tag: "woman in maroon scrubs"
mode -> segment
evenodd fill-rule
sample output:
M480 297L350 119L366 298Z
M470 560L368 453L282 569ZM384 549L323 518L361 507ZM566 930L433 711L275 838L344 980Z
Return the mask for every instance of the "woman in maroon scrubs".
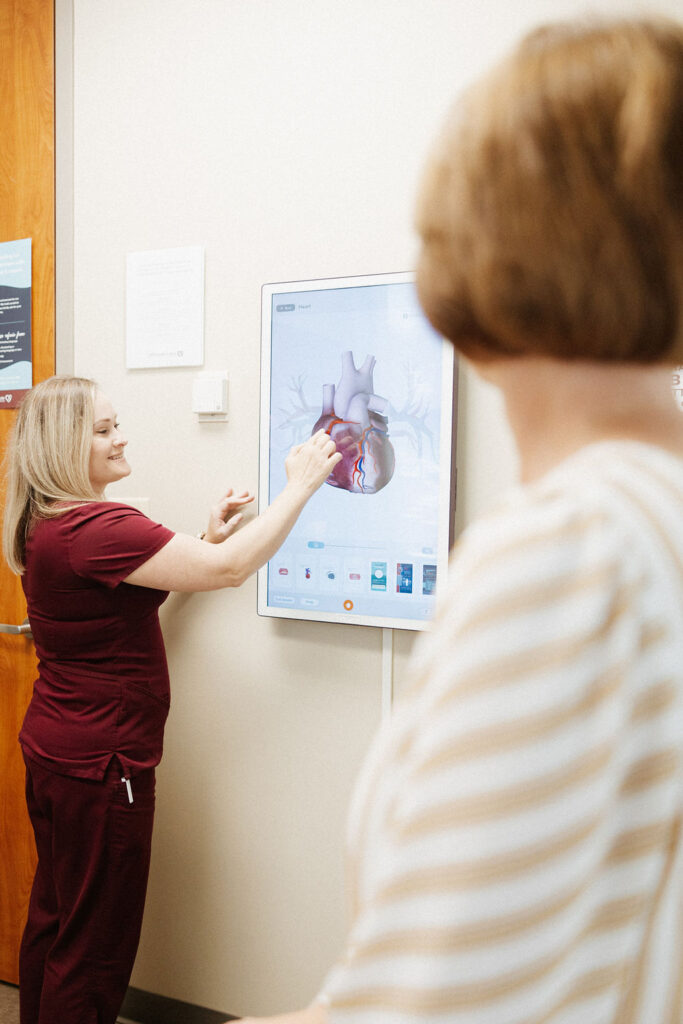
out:
M114 1024L126 990L139 940L149 866L154 804L154 771L162 756L163 732L169 706L169 678L157 610L171 590L195 592L239 585L277 552L306 503L341 458L324 430L291 451L286 461L288 484L267 510L234 535L241 508L254 498L229 491L212 511L202 539L172 532L132 507L105 499L105 486L130 474L124 438L111 403L89 379L55 376L30 391L20 409L8 455L3 547L7 562L22 578L39 664L39 674L20 735L27 772L26 795L39 857L20 954L21 1024Z

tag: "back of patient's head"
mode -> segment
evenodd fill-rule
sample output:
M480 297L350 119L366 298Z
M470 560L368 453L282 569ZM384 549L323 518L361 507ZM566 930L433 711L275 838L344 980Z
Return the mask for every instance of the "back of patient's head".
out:
M434 325L466 355L481 360L523 354L570 358L648 362L683 361L683 25L655 19L594 24L547 26L529 35L507 61L467 92L452 113L426 171L417 215L423 245L418 268L418 288L424 308Z

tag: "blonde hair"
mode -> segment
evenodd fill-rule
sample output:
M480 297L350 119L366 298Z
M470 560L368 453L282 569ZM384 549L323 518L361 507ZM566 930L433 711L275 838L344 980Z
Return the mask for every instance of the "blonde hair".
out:
M12 572L22 573L25 567L26 542L32 523L38 519L54 517L75 504L98 499L89 479L89 463L94 421L94 400L97 387L92 380L68 376L55 376L35 386L22 402L5 457L5 501L3 523L3 554Z
M426 171L418 207L418 228L422 240L417 279L421 302L433 325L465 354L480 360L531 353L565 359L620 360L631 362L681 362L683 354L683 26L669 20L645 19L546 26L527 36L511 56L463 97L449 120Z

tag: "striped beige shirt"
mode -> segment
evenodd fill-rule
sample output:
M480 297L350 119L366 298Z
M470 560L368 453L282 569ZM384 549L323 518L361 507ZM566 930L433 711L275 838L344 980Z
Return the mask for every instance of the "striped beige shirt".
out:
M533 486L517 489L497 514L470 528L459 543L434 631L422 640L412 665L415 687L375 742L358 784L350 815L352 918L347 950L324 987L332 1024L447 1022L451 1024L683 1024L683 847L680 832L683 778L683 459L641 443L607 442L585 448Z

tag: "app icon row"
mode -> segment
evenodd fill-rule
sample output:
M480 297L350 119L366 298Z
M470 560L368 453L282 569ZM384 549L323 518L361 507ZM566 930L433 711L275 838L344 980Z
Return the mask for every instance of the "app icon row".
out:
M346 592L396 593L402 595L420 594L424 596L432 596L436 594L437 564L405 562L390 563L375 559L368 564L355 559L348 559L343 562L331 559L318 562L312 560L296 562L281 555L270 562L270 585L276 589L304 591L335 592L342 589Z

